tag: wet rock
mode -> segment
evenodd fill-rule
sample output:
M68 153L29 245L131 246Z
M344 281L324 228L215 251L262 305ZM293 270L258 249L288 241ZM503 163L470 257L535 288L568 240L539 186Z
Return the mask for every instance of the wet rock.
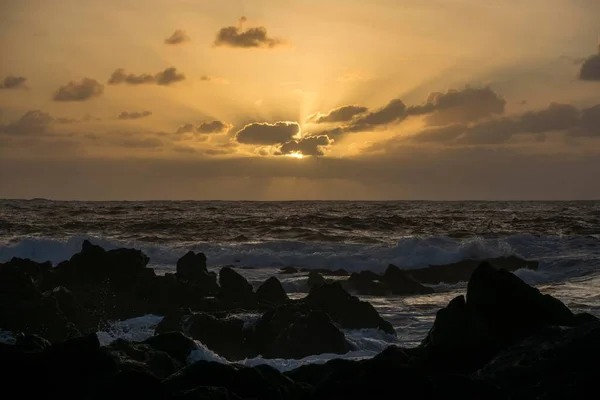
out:
M471 259L469 260L463 260L455 263L443 265L434 265L427 268L417 269L406 271L418 281L425 284L437 284L441 283L454 284L460 282L467 282L474 271L483 260ZM486 259L484 261L497 269L504 269L508 271L514 271L524 268L536 270L539 262L526 260L513 256Z
M36 262L29 259L25 259L14 257L7 263L15 267L26 274L29 275L34 282L41 280L44 275L52 269L52 263L48 261L43 263Z
M431 288L424 286L411 276L394 265L390 265L386 270L382 278L382 279L393 295L419 295L430 294L435 291Z
M174 373L184 365L177 361L166 352L162 351L156 350L147 344L130 342L122 339L117 339L107 346L107 350L114 358L120 370L142 372L147 373L162 379L164 379Z
M303 301L307 305L312 309L318 309L327 312L334 322L346 329L354 329L375 328L380 329L387 333L394 335L396 334L391 324L381 318L375 309L370 303L361 301L356 297L351 295L345 291L339 282L335 282L312 289Z
M578 324L578 320L568 308L558 300L548 295L541 294L538 289L528 285L515 275L505 270L498 270L486 262L479 265L470 279L467 290L467 298L460 296L452 300L447 307L437 312L435 323L421 345L424 363L430 367L446 371L471 372L480 368L498 353L548 326L574 326Z
M279 273L284 274L292 274L297 273L300 271L296 268L291 266L286 266L288 267L284 267L279 270Z
M390 292L386 285L381 281L383 277L369 270L365 270L358 273L353 273L348 280L344 283L350 291L357 293L361 295L382 296L389 295Z
M321 286L326 284L327 282L323 276L318 272L314 271L310 271L308 278L307 285L309 289L310 289Z
M209 273L206 264L206 256L202 253L195 253L190 251L177 261L177 279L184 281L191 282L197 285L203 291L205 295L217 294L218 288L215 274Z
M151 337L142 342L155 350L164 352L183 365L186 363L191 352L197 348L197 346L193 340L179 332L170 332Z
M224 300L235 303L239 303L248 302L252 304L256 301L252 286L247 281L245 278L229 267L223 267L219 272L219 278L220 288L219 297Z
M244 328L244 321L233 317L227 318L220 318L204 313L198 313L190 316L184 323L184 333L190 337L199 341L211 350L230 361L250 358L256 355L253 344Z
M280 305L286 303L289 299L279 280L275 277L271 277L264 282L256 291L256 297L259 302L263 302L269 304L276 305Z
M16 338L15 347L20 351L26 352L41 351L50 347L51 347L51 343L45 339L37 335L33 334L26 334L18 334Z
M184 317L192 314L191 310L187 309L175 309L169 314L164 316L163 318L155 328L154 335L157 335L172 332L179 332L183 330L183 323Z

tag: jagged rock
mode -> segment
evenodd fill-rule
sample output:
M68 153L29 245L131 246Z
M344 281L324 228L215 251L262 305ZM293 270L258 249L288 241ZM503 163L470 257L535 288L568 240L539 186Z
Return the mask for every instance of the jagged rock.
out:
M206 264L206 256L202 253L195 253L190 251L177 261L177 279L183 281L191 283L205 296L217 294L218 291L217 278L216 274L208 271Z
M198 313L190 316L184 323L184 333L194 339L198 340L207 347L221 356L230 360L238 360L252 357L256 355L253 344L249 338L247 333L244 329L244 321L236 318L217 318L211 315L203 313Z
M308 276L307 285L309 289L310 289L321 286L326 284L327 282L323 276L318 272L314 271L311 271Z
M431 288L424 286L408 274L397 267L393 265L389 265L382 278L386 285L394 295L417 295L430 294L435 291Z
M370 303L361 301L356 297L351 295L345 291L339 282L335 282L318 287L313 288L303 301L306 304L313 309L318 309L323 310L328 313L332 320L345 329L352 329L375 328L380 329L387 333L395 335L395 331L390 323L382 319L374 308Z
M279 273L284 274L292 274L297 273L300 271L296 268L291 266L286 266L288 267L284 267L279 270Z
M279 280L275 277L271 277L264 282L264 283L260 285L256 292L256 297L259 302L263 302L274 305L280 305L286 303L289 299Z
M52 290L44 293L43 296L50 300L55 301L58 308L69 322L73 323L78 330L84 334L93 333L98 330L98 326L97 322L89 318L87 312L78 301L73 293L65 287L57 287Z
M468 284L466 302L464 297L460 296L452 300L447 307L438 311L434 324L427 336L421 344L424 362L431 367L445 371L471 372L481 367L500 351L509 347L548 326L575 326L581 321L560 301L548 295L543 295L535 288L528 285L515 275L505 270L498 270L483 261L475 270Z
M183 330L183 323L184 317L192 314L191 310L187 309L175 309L169 314L164 316L162 320L158 324L155 328L154 335L157 335L172 332L179 332Z
M164 352L168 354L177 361L182 364L186 363L191 352L197 348L197 346L193 340L179 332L170 332L151 337L142 342L155 350Z
M224 300L231 302L238 303L249 302L251 306L255 301L255 295L252 287L245 278L229 267L223 267L219 272L219 278L220 288L219 297Z
M28 275L29 275L34 282L41 280L44 275L52 269L52 263L48 261L43 263L36 262L29 259L25 259L14 257L7 264L12 265Z
M162 351L156 350L147 344L130 342L122 339L117 339L111 343L107 347L108 352L114 357L114 359L121 370L144 372L162 379L166 378L181 368L184 364L177 361L166 352Z
M29 334L19 334L16 338L15 347L24 352L41 351L50 347L51 347L51 343L45 339L37 335L33 334Z
M411 275L418 281L425 284L436 284L443 283L454 284L460 282L467 282L474 271L482 261L480 260L471 259L469 260L463 260L455 263L443 265L432 265L427 268L415 269L407 271ZM504 269L508 271L513 271L524 268L536 270L539 263L536 261L524 260L515 256L508 256L483 260L494 267L497 269Z

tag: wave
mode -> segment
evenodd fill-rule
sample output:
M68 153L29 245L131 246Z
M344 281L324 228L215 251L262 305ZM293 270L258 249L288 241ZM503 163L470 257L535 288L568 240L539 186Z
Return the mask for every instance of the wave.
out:
M76 236L63 240L44 238L27 238L16 243L0 245L0 263L15 257L28 258L38 261L50 261L56 263L68 259L80 250L83 240L87 239L107 249L126 247L138 248L148 255L152 266L160 270L173 269L178 259L190 250L203 252L207 255L209 266L231 265L255 268L262 267L278 268L286 266L292 266L308 268L345 269L350 272L365 270L381 272L391 263L407 269L446 264L468 259L480 259L512 255L541 261L541 270L555 270L566 269L582 275L591 268L600 266L600 239L588 236L548 236L512 235L501 238L489 238L473 237L465 239L450 238L442 236L401 238L394 246L347 244L343 243L320 243L289 241L279 241L248 243L199 243L183 242L165 245L150 243L119 241L98 237Z

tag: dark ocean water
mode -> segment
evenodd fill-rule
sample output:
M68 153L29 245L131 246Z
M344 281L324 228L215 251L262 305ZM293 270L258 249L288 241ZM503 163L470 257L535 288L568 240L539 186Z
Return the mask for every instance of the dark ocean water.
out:
M0 200L0 263L14 256L57 263L78 252L85 238L106 248L132 247L144 250L159 273L173 269L177 259L190 250L205 252L211 269L228 264L246 268L240 270L254 286L275 274L281 279L285 289L293 296L301 296L307 291L305 274L278 275L277 268L290 265L299 267L382 271L391 263L407 269L454 262L464 259L515 255L540 261L539 271L520 270L515 273L529 283L559 298L576 311L588 311L600 316L600 201L571 202L193 202L58 202L43 200ZM433 321L436 311L458 294L464 292L464 284L452 285L441 284L434 295L405 298L367 298L396 328L399 338L392 338L377 332L345 332L360 350L344 357L355 358L371 356L392 343L414 345L422 339ZM118 337L141 339L149 335L161 316L146 316L134 320L116 323L112 331L100 333L105 342ZM335 356L328 355L298 361L280 360L268 362L280 369L288 369L303 363L322 361ZM219 359L206 349L198 358ZM248 364L267 362L263 360L248 360ZM247 315L249 322L257 316Z

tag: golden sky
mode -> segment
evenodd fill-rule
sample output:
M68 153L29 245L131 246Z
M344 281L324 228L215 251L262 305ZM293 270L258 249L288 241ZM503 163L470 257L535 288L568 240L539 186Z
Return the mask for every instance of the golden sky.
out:
M600 0L507 0L499 3L476 0L51 0L0 0L0 197L72 199L242 199L271 200L306 199L567 199L600 198L600 51L598 47Z

